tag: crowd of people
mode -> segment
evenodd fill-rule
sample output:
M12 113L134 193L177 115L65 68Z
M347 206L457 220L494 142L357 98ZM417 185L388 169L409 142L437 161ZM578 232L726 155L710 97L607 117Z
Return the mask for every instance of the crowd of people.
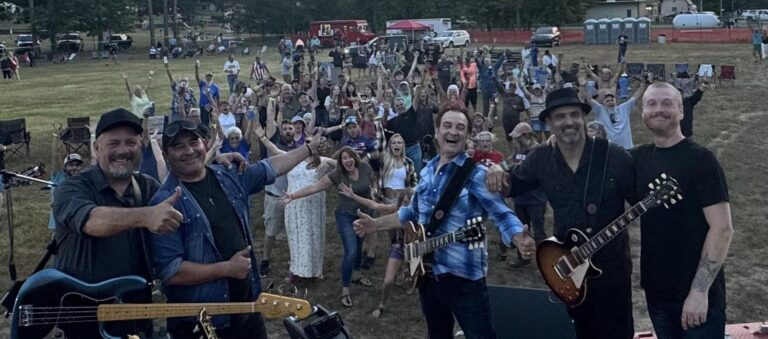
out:
M208 65L194 64L195 87L186 76L175 76L165 62L172 97L169 112L159 112L150 97L151 71L146 86L132 85L124 74L129 108L104 112L93 130L93 166L85 168L79 154L67 155L63 171L55 177L50 225L60 249L54 267L88 283L131 274L160 280L168 302L232 302L253 300L262 290L261 278L283 275L273 269L273 251L286 249L290 256L286 283L309 289L325 274L327 192L338 192L333 219L343 247L343 257L331 260L340 272L339 304L355 308L354 286L371 287L370 267L386 264L380 300L371 317L382 317L406 256L404 226L411 222L424 224L431 236L451 233L466 225L466 220L481 216L500 233L501 244L495 255L502 261L488 261L486 250L473 250L463 243L453 243L435 251L418 294L430 338L451 338L456 320L468 338L495 338L492 319L505 315L491 314L485 280L488 268L506 260L510 247L517 253L506 265L512 269L531 264L538 243L547 237L547 228L560 240L571 227L590 235L599 231L650 191L645 185L662 172L677 178L687 199L670 210L654 209L642 217L641 274L651 320L659 338L717 338L724 333L725 305L723 265L732 232L726 180L714 154L691 139L693 108L708 85L700 80L689 93L668 83L652 82L647 76L629 81L624 71L626 45L619 58L620 64L597 68L580 59L574 70L561 68L567 56L525 45L518 63L507 50L495 59L494 46L464 51L452 59L438 46L381 46L347 55L337 48L328 53L330 68L321 67L319 49L281 43L280 78L257 56L243 77L240 64L232 54L220 70L226 75L228 95L218 86ZM634 333L629 235L625 232L592 259L605 273L589 285L586 303L568 308L579 338L632 338ZM224 338L266 338L263 318L256 313L213 317L213 324ZM654 138L650 145L633 144L629 115L638 104L645 124ZM191 337L196 322L191 318L170 318L167 331L175 338ZM152 333L151 322L109 323L110 334ZM83 338L99 335L95 324L64 324L63 332ZM389 246L385 263L376 258L377 231L388 230ZM497 149L496 131L502 130L510 149L506 155ZM253 230L264 225L263 248L254 248ZM150 290L131 296L126 302L151 303ZM278 233L286 232L288 249L275 247ZM544 224L547 203L554 213L551 228ZM248 197L263 192L263 206L254 206ZM165 115L162 128L149 124L157 115ZM251 209L263 217L252 226Z

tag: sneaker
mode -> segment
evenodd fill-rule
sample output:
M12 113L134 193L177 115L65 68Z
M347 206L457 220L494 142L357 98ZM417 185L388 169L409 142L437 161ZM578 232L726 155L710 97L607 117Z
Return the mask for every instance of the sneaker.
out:
M269 276L270 270L270 268L269 261L265 260L262 260L260 266L259 270L261 279L262 278L265 278Z

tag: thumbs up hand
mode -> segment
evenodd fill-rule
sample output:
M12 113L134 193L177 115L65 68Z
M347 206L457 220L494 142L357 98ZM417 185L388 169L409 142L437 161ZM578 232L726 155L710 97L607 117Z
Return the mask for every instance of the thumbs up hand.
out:
M175 203L177 202L181 195L181 188L177 187L174 193L165 200L159 204L150 208L150 211L147 215L147 222L146 226L149 231L156 234L167 234L176 230L179 226L183 218L182 214L174 208Z

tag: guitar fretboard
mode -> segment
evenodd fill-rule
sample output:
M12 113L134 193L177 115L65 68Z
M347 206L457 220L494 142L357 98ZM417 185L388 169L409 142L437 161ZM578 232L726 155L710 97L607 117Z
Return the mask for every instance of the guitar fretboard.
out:
M455 233L449 233L442 235L438 236L428 239L424 242L418 243L416 249L416 256L420 256L434 251L440 248L444 247L448 245L462 240L464 238L459 236Z
M578 253L579 259L582 262L589 258L600 249L623 231L629 224L647 211L646 204L642 201L635 205L599 232L589 240L580 246L576 248L575 252Z

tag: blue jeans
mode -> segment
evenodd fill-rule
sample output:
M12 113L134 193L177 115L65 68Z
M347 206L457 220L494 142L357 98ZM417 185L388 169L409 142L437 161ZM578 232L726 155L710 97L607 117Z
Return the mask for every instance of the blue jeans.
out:
M725 308L714 307L710 305L707 311L707 317L706 322L699 326L684 331L681 324L681 318L683 302L675 302L659 301L647 296L647 306L656 336L660 339L719 339L723 337L725 332Z
M343 210L335 209L335 217L337 229L342 241L344 249L344 254L341 266L341 273L343 286L347 288L350 284L353 270L359 271L361 267L362 251L362 246L363 240L356 235L353 229L352 222L358 218L356 214L351 214Z
M406 156L411 159L414 164L414 168L417 174L420 173L421 169L423 165L421 143L416 143L406 147Z
M227 80L229 88L229 93L231 94L233 93L237 82L238 76L239 75L234 75L228 74L227 76Z
M477 338L488 339L496 338L488 298L485 278L473 281L449 274L445 274L438 277L425 277L419 291L419 295L422 311L427 323L427 328L430 339L453 339L454 317L458 321L467 339L473 339Z

